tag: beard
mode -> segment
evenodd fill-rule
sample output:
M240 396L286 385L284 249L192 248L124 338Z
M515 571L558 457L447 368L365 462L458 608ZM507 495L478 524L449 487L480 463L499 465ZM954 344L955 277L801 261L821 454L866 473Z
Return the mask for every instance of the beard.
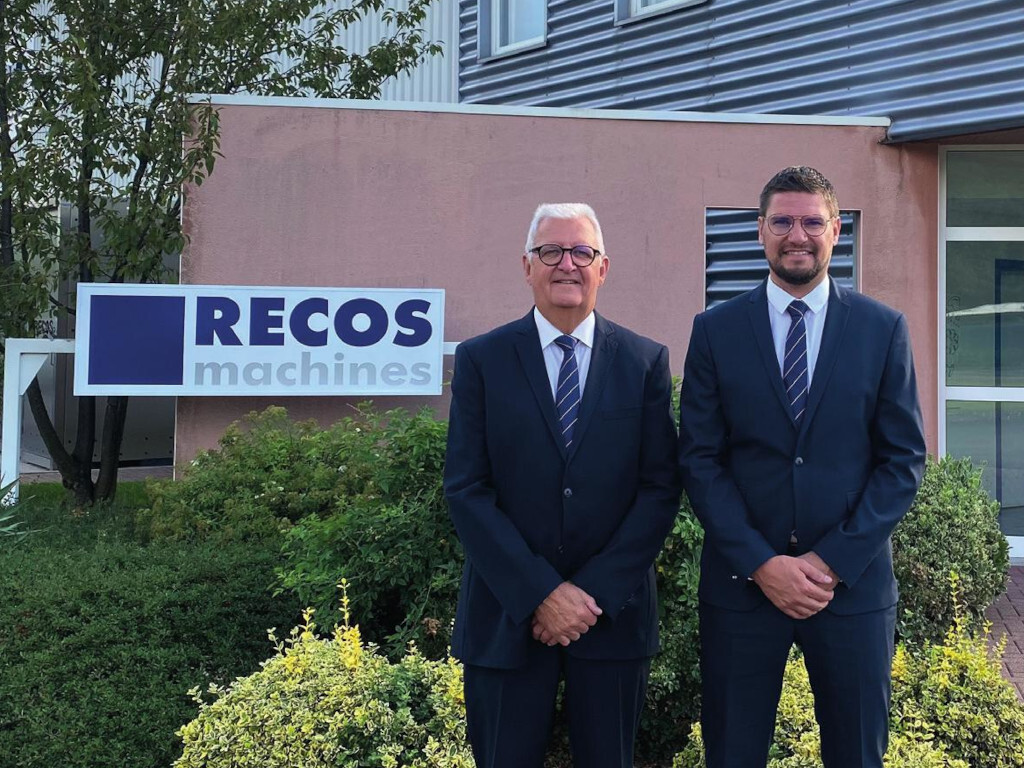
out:
M784 266L779 259L769 261L770 270L779 278L786 283L792 285L805 285L810 283L821 274L824 267L824 262L816 252L813 256L813 265L800 269L791 269Z

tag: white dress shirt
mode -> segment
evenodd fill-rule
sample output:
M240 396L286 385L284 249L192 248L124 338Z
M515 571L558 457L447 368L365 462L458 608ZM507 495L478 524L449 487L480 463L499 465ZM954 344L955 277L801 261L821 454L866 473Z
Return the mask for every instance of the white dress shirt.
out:
M806 331L808 374L808 390L812 382L816 361L819 353L827 309L831 278L827 277L801 300L809 307L804 316ZM792 320L786 309L795 298L769 278L767 284L768 311L776 354L781 372L785 355L785 344Z
M553 342L564 333L550 323L535 306L534 317L538 332L553 399L556 394L557 380L563 357L563 350ZM575 354L578 369L580 396L582 398L591 360L595 328L595 316L592 311L569 335L576 339Z

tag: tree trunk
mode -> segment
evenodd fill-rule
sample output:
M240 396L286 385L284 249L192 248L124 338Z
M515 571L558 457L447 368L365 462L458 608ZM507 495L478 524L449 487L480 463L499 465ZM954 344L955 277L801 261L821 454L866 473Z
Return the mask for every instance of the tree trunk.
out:
M37 379L33 379L26 392L30 410L49 454L61 475L62 483L73 495L76 507L89 506L94 502L95 490L91 475L91 450L84 462L75 454L69 454L64 447L48 413ZM91 400L94 412L96 398L82 398L82 400Z
M6 0L0 0L0 35L2 35L3 53L0 62L0 157L5 163L13 160L12 139L9 129L10 122L9 90L7 80L9 63L7 59L8 37L5 30L7 10ZM0 200L0 273L14 263L14 249L12 232L13 212L13 203L11 194L7 190Z
M116 493L120 455L129 398L125 396L112 396L107 398L100 448L100 468L95 491L96 500L112 502Z
M75 446L72 455L74 466L70 480L62 474L64 484L73 494L76 506L90 506L95 500L95 488L92 478L92 458L95 440L96 396L78 397L78 413Z

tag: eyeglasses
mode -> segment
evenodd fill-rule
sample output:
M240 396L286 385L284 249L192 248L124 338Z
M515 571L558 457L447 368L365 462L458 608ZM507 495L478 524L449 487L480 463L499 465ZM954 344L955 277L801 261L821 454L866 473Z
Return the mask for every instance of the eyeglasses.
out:
M546 244L530 249L531 253L537 254L541 262L548 266L556 266L560 264L564 254L568 252L574 265L581 268L589 266L601 252L586 245L577 245L570 248L564 248L555 244Z
M796 221L800 222L804 232L809 236L815 237L824 234L829 223L837 217L824 218L818 215L793 216L787 215L773 215L766 218L767 225L770 232L777 236L787 235L792 229Z

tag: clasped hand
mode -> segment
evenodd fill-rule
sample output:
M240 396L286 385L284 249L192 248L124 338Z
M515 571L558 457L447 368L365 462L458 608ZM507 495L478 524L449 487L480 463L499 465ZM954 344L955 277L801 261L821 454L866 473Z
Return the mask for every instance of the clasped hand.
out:
M834 573L815 553L811 552L799 557L780 555L771 558L759 567L752 577L763 592L776 607L791 618L804 619L814 615L824 608L832 599L837 579Z
M532 620L532 631L534 639L551 646L557 643L565 646L578 639L594 625L603 611L588 593L570 582L563 582L550 593L535 611Z

